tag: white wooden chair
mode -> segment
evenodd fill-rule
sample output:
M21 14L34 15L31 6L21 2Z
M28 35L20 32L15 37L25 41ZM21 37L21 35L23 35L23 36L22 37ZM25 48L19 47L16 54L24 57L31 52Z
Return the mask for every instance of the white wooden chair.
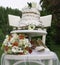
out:
M14 30L16 27L19 28L20 17L18 16L13 15L9 14L8 17L9 21L9 25L13 27ZM52 15L49 15L45 16L41 16L40 18L40 22L41 20L43 27L44 25L44 29L46 32L46 28L51 26ZM43 35L42 37L42 41L45 45L46 35Z
M16 27L19 28L20 17L18 16L12 15L10 14L8 15L9 25L13 27L13 29L16 29Z

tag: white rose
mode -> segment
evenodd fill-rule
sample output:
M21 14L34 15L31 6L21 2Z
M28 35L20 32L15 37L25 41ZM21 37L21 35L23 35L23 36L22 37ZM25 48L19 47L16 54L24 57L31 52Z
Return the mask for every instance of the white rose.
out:
M34 24L30 24L28 27L28 30L34 30L35 29L35 25Z
M26 43L26 39L24 37L23 42L24 46Z
M19 46L22 46L23 44L23 39L20 39L19 42Z
M18 39L18 35L17 34L13 34L13 38L16 39Z
M11 38L10 43L14 43L15 42L15 38Z
M8 46L11 47L13 45L9 42L8 41Z
M18 51L18 47L17 46L13 46L15 47L12 47L12 52L14 52L14 53Z
M3 44L7 44L8 42L8 38L4 40L3 43Z
M10 37L8 36L10 35L6 35L6 38Z
M31 46L31 44L29 40L27 39L25 39L26 43L30 48Z
M27 46L29 45L25 45L25 49Z

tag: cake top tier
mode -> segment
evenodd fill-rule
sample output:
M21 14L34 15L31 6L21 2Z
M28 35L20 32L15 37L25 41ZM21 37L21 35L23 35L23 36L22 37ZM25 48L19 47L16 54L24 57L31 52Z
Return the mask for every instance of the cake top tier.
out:
M22 9L22 14L28 13L32 13L40 15L40 14L37 8L27 8L29 7Z
M38 12L37 4L34 2L30 3L28 3L28 6L24 7L22 10L22 14L26 13L30 13L39 14L40 16L39 10Z
M28 3L28 6L24 7L22 10L22 16L21 20L19 24L21 25L19 25L20 27L27 26L33 24L33 25L38 26L40 23L40 13L37 7L37 4L33 2L32 3Z

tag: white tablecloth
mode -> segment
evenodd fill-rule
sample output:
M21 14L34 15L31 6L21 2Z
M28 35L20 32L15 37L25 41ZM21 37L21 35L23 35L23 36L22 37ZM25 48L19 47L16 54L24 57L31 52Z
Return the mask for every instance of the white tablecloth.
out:
M34 49L33 52L31 54L23 55L13 55L3 54L1 60L1 65L29 65L27 64L32 65L59 65L59 61L57 56L54 52L48 51L36 52Z

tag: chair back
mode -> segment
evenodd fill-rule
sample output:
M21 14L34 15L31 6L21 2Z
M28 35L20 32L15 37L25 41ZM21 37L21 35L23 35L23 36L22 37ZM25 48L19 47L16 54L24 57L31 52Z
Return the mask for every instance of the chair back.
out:
M20 17L18 16L8 14L10 15L8 15L9 25L15 27L19 27Z
M51 25L52 15L48 15L46 16L42 16L40 17L40 21L41 21L43 26L46 27L50 27Z
M44 29L46 32L46 28L51 26L52 15L49 15L45 16L41 16L40 18L40 22L41 20L43 27L44 25ZM19 29L19 24L20 20L21 20L19 16L11 15L10 14L8 15L9 21L9 25L15 27L18 27ZM42 35L42 41L45 45L46 36L47 35ZM15 29L16 28L14 28L14 29Z

